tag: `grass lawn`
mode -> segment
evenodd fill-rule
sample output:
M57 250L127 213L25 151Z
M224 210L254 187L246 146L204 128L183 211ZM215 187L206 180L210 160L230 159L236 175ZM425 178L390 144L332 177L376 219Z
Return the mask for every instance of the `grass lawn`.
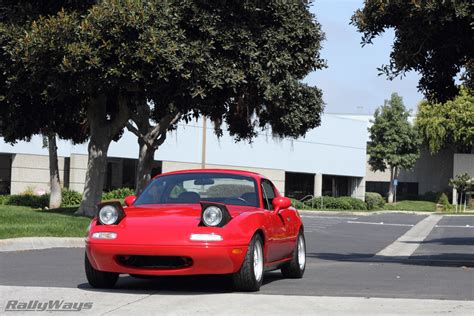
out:
M401 201L396 203L390 204L386 204L384 208L386 210L397 210L416 211L420 211L435 212L436 210L436 203L428 201L420 201L404 200L406 201Z
M87 227L90 222L90 218L79 216L73 214L77 209L77 207L55 209L51 210L45 210L33 209L28 207L18 206L0 205L0 239L19 237L33 237L42 236L65 237L84 237Z

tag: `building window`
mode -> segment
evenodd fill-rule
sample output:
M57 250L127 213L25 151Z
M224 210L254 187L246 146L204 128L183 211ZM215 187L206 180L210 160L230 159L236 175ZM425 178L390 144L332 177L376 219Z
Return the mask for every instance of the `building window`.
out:
M352 193L349 190L349 183L350 177L345 176L323 175L322 188L322 196L331 196L335 197L344 196L348 196Z
M285 196L297 199L301 199L306 196L314 194L314 187L315 175L313 174L303 173L285 172Z
M10 194L11 178L12 154L0 154L0 194L5 195Z
M408 199L417 198L419 193L418 190L418 182L399 182L397 188L397 200L404 199ZM385 197L387 197L389 189L389 182L385 181L386 182L378 181L366 181L366 192L375 192L380 194Z

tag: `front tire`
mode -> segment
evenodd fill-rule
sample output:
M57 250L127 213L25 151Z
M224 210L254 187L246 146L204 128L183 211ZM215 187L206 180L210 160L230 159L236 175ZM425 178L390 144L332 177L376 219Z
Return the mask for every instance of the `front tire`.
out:
M95 288L113 288L116 283L118 279L119 275L118 273L109 272L105 272L94 269L90 262L88 258L87 253L85 253L85 271L87 279L90 285Z
M261 236L257 234L253 236L253 237L250 243L243 263L239 271L233 274L233 281L235 289L239 291L247 291L247 292L259 290L263 280L264 264L264 259L263 242Z
M304 235L303 231L300 231L296 242L295 249L293 252L293 256L291 261L282 266L281 271L284 277L289 278L302 278L304 274L306 263L306 247Z

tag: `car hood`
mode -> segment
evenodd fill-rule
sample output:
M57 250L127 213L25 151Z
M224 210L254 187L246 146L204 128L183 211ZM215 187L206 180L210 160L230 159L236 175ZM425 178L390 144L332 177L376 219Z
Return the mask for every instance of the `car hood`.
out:
M131 225L146 226L158 226L165 225L168 227L172 226L183 227L190 225L191 226L197 226L201 220L201 205L197 204L167 204L163 205L146 205L132 206L125 209L127 226ZM255 210L258 208L246 206L226 205L227 208L232 218L236 217L245 212Z
M217 228L198 226L201 219L201 206L198 204L169 204L167 205L147 205L133 206L125 208L126 217L119 224L118 237L113 241L107 241L107 243L128 244L155 245L183 245L189 243L189 237L191 233L204 233L213 231ZM258 210L258 208L246 206L240 206L226 205L233 219L234 218L245 212ZM107 230L116 231L115 227L108 227ZM221 233L226 233L222 230Z

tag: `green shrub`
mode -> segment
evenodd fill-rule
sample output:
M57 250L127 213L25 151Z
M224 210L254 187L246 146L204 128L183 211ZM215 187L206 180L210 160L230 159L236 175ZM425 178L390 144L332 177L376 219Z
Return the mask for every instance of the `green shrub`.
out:
M347 210L351 210L352 208L351 202L346 199L340 198L334 198L334 200L330 200L328 201L323 199L323 206L326 208L332 209Z
M323 197L318 197L305 201L304 203L308 206L312 207L316 209L329 208L328 205L333 205L335 202L335 198L330 196L325 196ZM322 203L323 201L323 205Z
M385 200L379 193L373 192L367 192L365 195L365 202L368 210L381 209L383 209L385 205Z
M292 206L298 210L301 210L308 209L308 206L304 203L300 201L295 199L291 199L292 205Z
M444 193L442 193L439 198L437 202L437 204L441 205L443 211L447 211L451 210L452 207L446 194Z
M306 206L310 207L314 207L316 209L326 209L347 210L366 210L367 208L363 201L355 198L349 197L339 197L337 198L329 196L321 197L317 197L312 199L305 202Z
M367 210L367 207L364 201L361 200L356 198L346 196L344 197L339 197L338 200L340 201L347 202L350 206L351 208L349 209L354 210Z
M8 195L0 195L0 205L5 205L9 197Z
M422 195L420 199L424 201L437 202L440 198L443 193L441 192L439 192L429 191Z
M82 194L79 193L75 191L67 189L68 188L63 188L62 191L62 197L61 206L64 207L75 206L80 204L82 200Z
M34 192L35 190L33 186L27 186L27 188L20 194L18 195L33 195L36 193Z
M128 196L136 194L135 193L135 191L133 189L129 188L118 188L120 189L116 189L109 192L104 192L102 195L102 199L103 201L110 200L116 200L123 199Z
M27 194L23 194L21 195L12 195L8 196L5 202L6 205L11 205L26 206L34 208L44 208L48 206L49 204L49 194L45 194L40 196Z

